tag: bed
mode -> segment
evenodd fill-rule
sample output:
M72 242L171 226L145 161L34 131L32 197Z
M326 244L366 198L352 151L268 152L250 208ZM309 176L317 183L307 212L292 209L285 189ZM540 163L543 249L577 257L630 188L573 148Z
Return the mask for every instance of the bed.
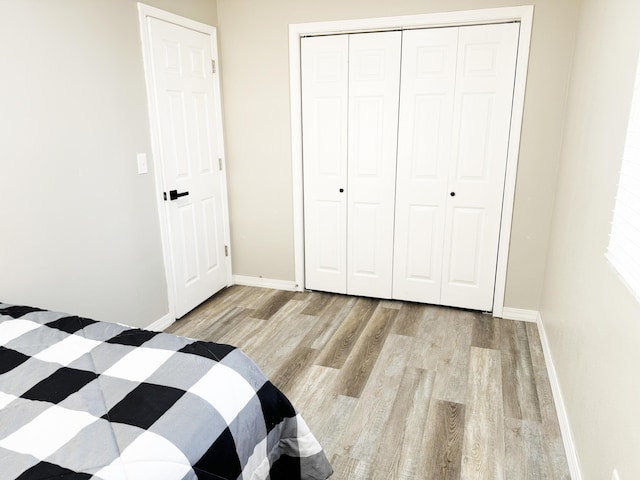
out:
M0 303L0 474L3 479L170 479L327 479L332 471L323 451L306 424L287 399L240 350L232 346L201 341L28 307Z

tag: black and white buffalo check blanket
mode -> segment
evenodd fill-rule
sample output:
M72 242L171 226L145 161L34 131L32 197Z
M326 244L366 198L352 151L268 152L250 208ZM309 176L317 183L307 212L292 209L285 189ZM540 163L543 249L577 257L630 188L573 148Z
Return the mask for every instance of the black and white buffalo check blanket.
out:
M26 307L0 304L0 479L102 479L106 480L219 479L325 479L331 475L331 468L319 444L285 396L268 381L258 367L239 350L231 346L205 342Z

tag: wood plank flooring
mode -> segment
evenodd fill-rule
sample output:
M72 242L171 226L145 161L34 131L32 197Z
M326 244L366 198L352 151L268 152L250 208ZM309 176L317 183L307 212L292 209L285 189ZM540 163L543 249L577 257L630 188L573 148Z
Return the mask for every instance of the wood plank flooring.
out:
M334 468L333 480L402 479L505 479L570 479L569 471L538 334L535 324L497 319L480 313L442 307L311 292L288 292L236 285L221 292L166 330L171 333L209 341L233 344L243 349L290 399L303 416L322 445Z

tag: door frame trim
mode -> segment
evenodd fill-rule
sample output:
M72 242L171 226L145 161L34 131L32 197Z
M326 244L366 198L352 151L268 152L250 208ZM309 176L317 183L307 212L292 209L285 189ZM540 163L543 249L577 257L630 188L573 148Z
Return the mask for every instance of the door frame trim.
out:
M160 131L157 116L156 104L151 95L155 88L153 76L150 33L147 18L154 18L209 35L211 42L212 57L216 65L216 72L213 76L215 101L218 106L214 113L216 117L217 127L215 134L219 137L220 155L222 166L221 185L224 237L225 244L230 245L229 211L226 172L226 160L222 122L220 83L220 72L217 43L217 31L215 27L150 6L142 3L138 3L139 23L142 46L142 51L146 90L152 153L153 172L155 183L155 193L157 209L159 217L161 241L167 286L167 296L170 318L175 321L176 291L173 276L172 252L169 233L168 217L166 209L166 203L163 198L164 184L163 172L159 165L161 156ZM232 272L231 255L225 257L227 271L226 286L232 285Z
M520 22L520 35L518 45L506 171L494 292L493 315L500 318L503 314L508 258L520 141L531 35L534 9L533 5L522 6L378 18L294 24L289 25L290 106L293 194L293 215L295 280L298 290L304 290L304 242L302 134L301 59L300 39L305 36L405 29L515 22Z

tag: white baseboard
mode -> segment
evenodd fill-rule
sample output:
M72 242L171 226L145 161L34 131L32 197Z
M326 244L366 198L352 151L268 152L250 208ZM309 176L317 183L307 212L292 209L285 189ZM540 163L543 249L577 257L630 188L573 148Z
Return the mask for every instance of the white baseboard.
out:
M582 477L569 423L566 409L562 395L559 382L551 354L550 347L542 319L541 315L538 312L537 317L538 329L547 370L557 414L570 472L572 480L582 480Z
M539 312L535 310L520 309L516 308L504 307L501 318L505 319L521 321L530 322L538 322Z
M290 281L258 277L254 277L238 275L233 275L233 283L239 285L258 287L282 290L295 291L302 290L295 281Z
M162 317L146 327L145 328L146 330L157 331L162 331L167 328L175 322L175 320L170 313L168 313Z

